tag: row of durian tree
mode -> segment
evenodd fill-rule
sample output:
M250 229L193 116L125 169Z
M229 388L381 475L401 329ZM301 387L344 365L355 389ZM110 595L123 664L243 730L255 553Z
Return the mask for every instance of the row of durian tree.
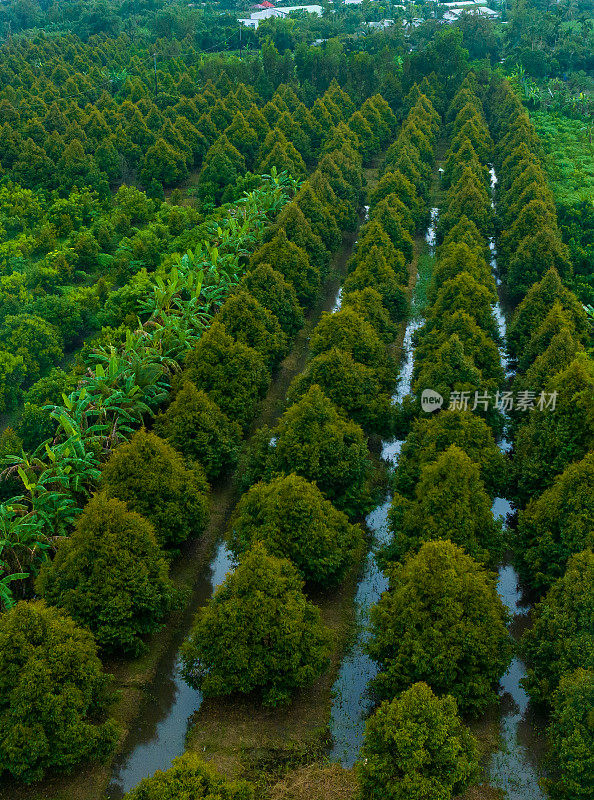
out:
M158 140L163 148L175 147L176 159L189 158L187 168L197 173L198 199L187 205L179 189L174 191L166 203L158 193L144 192L134 186L135 169L125 169L124 184L112 193L99 191L85 170L80 170L75 185L60 178L60 190L46 187L25 144L19 141L14 146L33 170L31 181L24 180L7 152L0 155L5 171L0 187L0 412L19 412L12 428L27 449L32 449L53 433L52 423L42 409L45 404L59 401L63 382L74 387L85 357L65 372L61 367L65 356L77 351L84 341L111 342L125 338L125 332L145 311L142 302L152 282L151 272L164 273L180 255L194 249L207 237L212 247L225 247L216 232L226 213L211 202L235 202L247 191L259 190L273 166L301 180L319 159L329 130L352 115L353 105L341 106L341 92L336 82L308 108L290 86L282 83L267 103L246 84L232 85L224 73L219 82L198 87L187 81L180 83L189 94L160 112L167 131ZM120 111L116 99L106 94L74 111L67 100L57 97L55 111L37 137L46 146L67 115L71 126L92 125L97 114L107 117L93 137L90 130L86 157L97 171L104 138L117 134L127 140L118 143L113 156L117 163L131 150L125 129L148 158L152 146L139 129L146 126L139 108L126 98ZM6 130L17 136L21 124L30 126L38 98L33 87L31 92L0 101L0 115L4 112ZM381 122L368 103L349 122L367 148L376 146ZM204 159L190 158L194 134L204 140ZM0 452L12 452L5 436L0 443ZM168 184L177 185L184 175L171 174ZM66 159L70 145L62 143L57 147ZM0 139L7 147L8 134Z
M341 232L356 228L363 190L357 113L345 92L339 102L348 119L329 129L318 166L297 190L293 183L273 175L267 187L228 209L232 219L244 217L245 226L238 246L195 263L195 251L180 259L168 273L156 277L144 301L153 305L145 323L127 335L124 345L98 351L77 388L50 410L58 423L58 434L36 455L16 459L11 475L22 482L21 494L2 507L6 570L3 597L6 609L0 620L0 681L3 687L0 718L0 772L22 782L38 780L49 771L70 770L80 763L110 756L120 734L109 714L110 678L103 673L100 659L139 655L179 598L169 575L169 562L187 538L200 536L208 517L208 481L227 476L235 464L243 436L253 422L276 367L319 294L332 255L342 246ZM376 96L360 109L378 130L377 147L385 146L394 128L395 116L383 98ZM309 624L313 614L301 591L301 580L293 567L278 559L272 562L274 575L292 589L297 610ZM355 425L354 441L344 440L346 461L357 451L362 471L366 470L366 441ZM348 542L355 530L333 509L333 521ZM28 599L11 607L10 579ZM313 649L321 665L326 641L321 632ZM324 513L327 501L315 487L311 488ZM311 677L311 666L298 671L301 681ZM208 313L199 311L206 294Z
M424 94L411 104L396 141L388 148L381 181L370 196L369 218L363 225L342 286L340 309L322 315L311 336L309 362L288 388L286 409L276 428L259 428L240 460L239 479L244 490L230 522L226 541L239 563L207 605L199 610L191 633L182 650L185 678L207 696L256 694L267 707L287 704L298 689L308 686L327 668L333 641L312 598L322 590L335 591L363 553L363 532L356 522L374 501L370 485L373 469L367 438L374 434L389 435L394 425L391 399L398 367L393 345L407 313L407 290L413 258L413 238L427 218L426 194L433 146L440 119ZM180 784L190 786L204 768L194 754L186 753L169 771L145 780L129 796L138 798L155 791L166 792ZM351 156L360 178L364 160L353 136L340 145ZM349 208L356 212L365 194L359 179ZM232 788L237 792L249 791L244 784ZM414 142L429 145L423 153Z
M498 682L510 663L512 652L505 608L497 593L495 571L503 549L501 525L493 518L492 501L506 483L507 463L496 442L502 428L501 413L474 398L494 394L503 384L499 334L493 307L498 298L489 260L489 239L493 224L489 167L494 151L481 99L486 88L469 72L446 110L443 133L449 144L441 174L443 200L436 223L437 249L424 311L425 321L414 335L415 353L411 395L403 400L400 415L401 433L406 433L393 478L394 494L388 516L391 539L379 554L390 585L370 613L371 629L368 651L380 668L371 688L381 705L368 721L359 772L364 797L418 798L458 796L479 779L479 746L466 725L496 703ZM425 389L441 394L444 408L431 414L421 409L420 396Z
M555 408L542 411L536 402L532 411L511 414L513 444L512 495L519 511L513 544L515 559L522 578L537 602L531 627L520 642L528 667L525 687L532 701L547 714L550 755L547 785L552 797L566 800L590 797L594 783L592 709L594 701L594 369L591 356L592 333L584 309L572 290L572 264L558 227L555 205L543 166L543 155L538 136L518 96L506 81L493 79L489 96L489 121L496 144L494 159L498 175L498 252L504 287L515 305L508 328L508 346L517 370L512 388L536 400L541 390L556 398Z

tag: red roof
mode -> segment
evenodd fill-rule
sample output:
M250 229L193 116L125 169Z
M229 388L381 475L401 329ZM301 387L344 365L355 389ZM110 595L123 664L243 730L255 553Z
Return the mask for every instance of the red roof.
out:
M275 5L267 0L263 0L263 1L261 4L262 8L273 8L274 6Z

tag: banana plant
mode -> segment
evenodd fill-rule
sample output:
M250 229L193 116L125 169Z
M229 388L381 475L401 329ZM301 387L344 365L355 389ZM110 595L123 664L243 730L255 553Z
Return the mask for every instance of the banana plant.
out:
M3 458L4 474L19 476L24 493L0 505L0 604L6 609L14 601L11 584L36 573L41 562L48 557L56 537L68 535L86 498L99 479L101 463L121 440L126 438L167 399L173 375L181 369L179 363L186 351L195 345L218 309L241 278L245 259L262 239L265 227L300 185L286 172L277 173L274 167L260 189L248 193L228 210L227 219L218 221L208 228L210 238L186 253L174 255L169 274L157 273L153 278L152 292L141 304L138 329L128 332L123 346L100 348L91 352L87 371L78 387L59 404L44 407L58 423L54 438L43 443L33 454L8 455Z

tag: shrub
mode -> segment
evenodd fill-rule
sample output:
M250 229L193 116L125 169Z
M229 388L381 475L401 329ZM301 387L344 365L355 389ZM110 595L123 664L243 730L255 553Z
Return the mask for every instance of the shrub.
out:
M379 662L381 671L374 681L374 687L380 698L393 697L417 681L426 681L438 695L452 694L464 714L478 715L497 699L495 688L511 659L511 643L506 627L507 613L497 593L495 575L487 571L453 543L447 540L428 542L422 545L418 553L410 556L390 574L390 588L371 611L372 637L368 643L369 654Z
M91 632L79 627L63 611L48 607L42 602L21 602L0 617L0 771L27 783L41 779L49 769L70 770L82 762L105 759L116 745L119 733L114 721L100 722L108 703L108 676L103 673Z
M476 560L494 565L501 554L502 546L501 525L495 521L491 509L492 503L481 479L478 466L458 447L451 445L445 452L441 453L435 461L422 467L420 480L415 489L415 499L411 501L398 494L394 496L389 513L390 529L394 538L387 551L390 558L400 559L412 550L417 550L423 542L438 539L449 539L462 548Z
M420 479L422 466L435 460L453 444L462 449L479 468L482 480L490 494L494 496L507 485L508 471L507 461L496 444L491 430L481 418L469 411L446 410L435 416L416 420L410 433L403 444L395 477L394 484L396 490L410 498L414 498L414 489Z
M323 393L319 386L313 385L303 397L285 412L276 431L278 440L272 451L272 464L274 469L288 473L293 471L311 481L316 482L321 491L338 507L350 513L360 509L367 502L366 483L370 468L366 440L362 429L355 423L346 419Z
M275 316L247 291L239 289L226 300L219 311L218 319L225 327L226 332L240 342L252 348L261 354L266 364L274 367L287 353L287 338Z
M353 560L355 553L362 543L362 536L359 528L349 523L347 517L326 500L316 485L293 473L287 476L280 476L267 483L257 483L240 499L229 529L229 540L232 551L237 555L242 554L256 542L262 542L271 555L289 558L300 572L306 582L325 587L338 583Z
M157 630L164 615L173 605L173 588L168 576L167 564L157 543L152 525L138 514L127 510L123 502L98 493L89 502L78 520L73 536L60 542L54 561L45 563L37 581L37 589L49 604L63 608L78 622L92 631L103 650L136 655L144 649L141 637Z
M549 730L552 747L552 755L558 771L558 779L551 783L551 796L556 800L586 800L591 797L592 787L594 783L594 727L592 718L594 711L594 671L579 669L562 678L552 700L553 708L551 725Z
M188 460L200 463L209 479L216 478L235 465L241 434L241 430L238 424L230 421L209 396L188 380L183 385L166 411L155 419L154 427L157 434L166 440Z
M254 800L254 791L246 781L240 780L230 782L215 769L212 764L201 759L193 752L185 752L183 755L173 760L172 766L166 771L158 770L151 777L143 779L134 790L125 795L125 800Z
M238 422L245 431L254 417L258 402L264 394L270 382L270 375L260 354L251 348L233 339L220 322L215 321L202 336L196 347L186 354L184 378L190 380L209 395L230 420Z
M141 514L154 525L157 540L163 545L178 545L189 537L199 535L205 527L208 514L208 485L202 467L195 462L190 470L184 464L183 458L165 441L153 433L141 429L127 442L122 444L113 452L102 473L101 485L109 497L115 497L125 502L131 510Z
M276 316L283 330L291 340L304 324L303 312L297 298L293 285L286 280L281 273L274 269L268 264L261 263L255 268L246 273L241 284L266 308Z
M385 701L367 721L361 759L357 767L361 790L361 800L374 800L381 797L387 800L447 800L462 793L478 776L478 749L476 741L460 720L455 700L448 695L441 699L435 696L426 683L416 683L390 702Z
M260 693L264 705L273 707L288 703L294 691L310 684L327 666L330 647L329 637L321 622L318 609L307 600L302 590L303 585L296 569L290 561L269 555L260 543L245 554L235 572L229 575L208 604L200 610L190 637L183 646L184 674L190 684L199 688L206 696Z
M527 675L524 681L527 690L534 701L540 703L549 703L553 692L557 689L562 676L578 668L594 669L594 555L590 549L570 557L565 574L554 583L542 601L535 608L535 623L524 635L522 642L524 651L528 661Z

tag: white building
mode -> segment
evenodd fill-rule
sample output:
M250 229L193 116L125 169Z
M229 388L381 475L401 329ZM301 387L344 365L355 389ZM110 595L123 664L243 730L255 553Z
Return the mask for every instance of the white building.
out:
M250 19L240 19L237 21L247 27L257 29L260 21L270 18L275 17L285 18L293 11L303 10L321 16L323 9L321 5L303 5L299 6L267 8L250 13Z

